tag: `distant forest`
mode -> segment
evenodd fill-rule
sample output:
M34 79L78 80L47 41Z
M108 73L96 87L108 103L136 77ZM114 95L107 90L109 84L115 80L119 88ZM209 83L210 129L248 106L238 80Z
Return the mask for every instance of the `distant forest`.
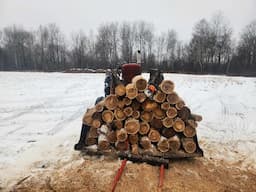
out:
M152 68L158 68L165 72L191 73L204 74L218 74L256 76L256 19L248 24L240 33L239 39L234 40L232 30L225 17L221 14L217 14L210 20L202 19L195 24L193 30L191 38L188 42L183 42L178 39L178 35L176 31L172 30L159 34L155 33L153 24L142 21L137 22L109 23L104 23L99 26L95 34L92 32L87 34L82 31L72 33L68 39L56 24L50 24L43 26L39 26L37 30L27 30L20 26L10 26L0 29L0 71L63 71L72 68L105 69L110 68L114 68L123 63L136 61L136 51L140 48L142 55L142 67L145 72Z

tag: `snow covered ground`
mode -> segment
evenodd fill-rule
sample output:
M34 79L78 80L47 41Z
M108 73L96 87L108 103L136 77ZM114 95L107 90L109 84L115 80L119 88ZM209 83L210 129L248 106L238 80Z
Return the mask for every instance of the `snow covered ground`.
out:
M21 176L26 176L29 172L47 167L60 166L73 160L78 158L78 153L73 150L73 146L77 141L80 133L81 121L83 114L88 107L92 106L98 96L103 96L103 88L104 74L72 74L58 73L0 72L0 187L11 183ZM216 159L223 159L235 164L240 162L243 168L256 168L256 82L256 78L213 76L204 75L204 76L169 74L165 74L165 79L170 79L174 81L176 86L176 92L182 97L193 113L200 114L203 116L203 121L199 123L198 134L200 144L205 153L206 157Z

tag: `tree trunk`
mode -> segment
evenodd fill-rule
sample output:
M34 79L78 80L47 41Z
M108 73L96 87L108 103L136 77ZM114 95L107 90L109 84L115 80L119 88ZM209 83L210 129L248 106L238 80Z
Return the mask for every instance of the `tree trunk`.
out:
M184 130L183 133L186 137L194 137L196 134L196 129L189 125L187 125Z
M165 102L161 104L161 109L164 109L162 110L167 111L170 107L170 103L166 102Z
M162 91L167 94L169 94L173 92L174 88L174 83L172 81L168 80L163 80L159 86Z
M105 98L104 103L107 109L112 110L113 110L117 107L118 101L118 99L116 95L111 95L113 94L109 95Z
M140 127L140 124L138 120L132 118L130 119L129 119L125 121L125 125L124 127L128 134L135 134L139 131Z
M166 112L167 117L172 118L176 117L177 115L177 111L175 107L170 107Z
M124 85L122 84L120 84L116 86L115 89L115 94L118 96L124 96L126 93L126 89Z
M182 145L184 149L187 153L194 153L196 150L196 145L193 139L194 138L183 138L182 141Z
M173 119L169 117L165 117L162 121L162 123L164 126L164 127L168 128L172 127L174 123Z
M153 129L151 129L148 135L149 140L152 142L158 142L159 141L161 136L159 132L157 130Z
M142 121L144 121L148 122L152 121L153 117L153 113L152 112L142 111L141 116L140 117Z
M150 125L145 121L144 121L140 123L140 127L139 132L141 135L145 135L149 132L150 128Z
M132 82L137 90L142 92L143 91L146 89L148 84L146 79L140 75L136 76L132 79Z
M114 115L116 119L121 121L124 120L125 120L126 116L126 115L122 109L118 108L116 108L114 112Z
M173 125L173 129L177 132L183 132L185 128L185 124L183 120L179 118L176 118Z
M166 98L169 103L171 104L175 104L179 102L180 100L179 95L178 97L177 93L173 92L169 94L168 94Z
M104 112L103 110L102 116L102 120L107 123L111 123L113 121L114 117L114 113L113 112L109 110L105 110Z
M160 91L156 91L158 92L153 96L153 100L159 103L163 103L164 102L166 98L166 94Z

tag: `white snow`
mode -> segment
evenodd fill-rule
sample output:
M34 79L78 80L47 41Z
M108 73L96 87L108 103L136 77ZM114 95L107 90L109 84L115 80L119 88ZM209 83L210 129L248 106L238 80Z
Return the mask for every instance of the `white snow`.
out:
M82 117L87 108L92 106L98 96L103 96L104 74L84 74L9 72L0 72L0 187L10 184L21 176L27 176L36 169L40 169L43 167L57 167L78 158L78 152L73 151L73 146L78 140L80 134L81 122ZM203 75L197 76L193 75L165 74L165 79L170 79L174 81L176 86L176 92L182 97L193 113L200 114L203 116L203 121L199 123L198 134L200 144L204 151L206 156L217 159L224 159L235 163L239 161L243 162L243 168L255 168L256 158L256 78L232 77ZM149 74L144 74L147 78Z

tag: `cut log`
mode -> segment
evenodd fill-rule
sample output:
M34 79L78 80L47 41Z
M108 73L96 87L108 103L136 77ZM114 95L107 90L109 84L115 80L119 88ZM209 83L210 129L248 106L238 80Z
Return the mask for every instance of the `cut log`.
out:
M179 118L176 118L173 125L173 129L177 132L183 132L185 128L185 124L183 120Z
M179 102L180 100L179 95L178 97L177 93L173 92L173 93L168 94L166 98L169 103L171 104L175 104Z
M172 127L174 123L173 119L169 117L165 117L162 121L162 123L164 127L168 128Z
M116 86L115 89L115 94L118 96L124 96L126 93L126 89L125 85L121 84L120 84Z
M113 128L115 129L119 129L123 128L123 121L119 120L114 120L112 124L113 124Z
M113 121L114 117L114 113L113 112L109 110L106 110L102 112L102 120L107 123L111 123Z
M178 136L176 135L168 139L169 147L170 151L172 152L176 152L180 149L181 143L181 142Z
M127 85L126 86L126 97L130 98L128 99L133 99L137 97L138 93L138 89L134 86L135 85L131 83Z
M135 155L138 155L139 153L139 149L138 144L135 144L131 145L131 153Z
M189 125L187 125L184 130L183 133L186 137L194 137L196 134L196 129Z
M117 105L118 108L123 109L125 105L125 98L121 99L119 99ZM128 99L128 98L127 97L127 99Z
M137 144L139 139L138 134L130 134L128 137L128 139L131 145L132 144L133 146L133 144Z
M163 128L162 133L163 136L167 138L173 137L176 133L173 128Z
M107 139L106 135L102 134L100 134L98 138L98 149L101 150L105 150L109 149L110 144Z
M194 120L199 122L202 121L202 116L200 115L195 114L191 114L191 118L194 119Z
M141 135L145 135L149 132L150 128L150 125L145 121L144 121L140 123L140 127L139 132Z
M143 103L146 99L147 97L145 93L143 91L142 93L138 93L138 94L136 98L136 99L139 103Z
M148 135L149 140L152 142L158 142L159 141L161 136L159 132L158 131L154 129L150 129L150 131Z
M196 144L192 138L183 138L182 141L182 145L184 149L187 153L194 153L196 150Z
M191 112L189 108L185 106L178 111L178 115L182 120L187 121L189 118L191 114Z
M185 106L185 102L184 101L180 99L175 105L176 109L180 110L181 109Z
M151 112L143 111L141 114L140 119L143 121L149 122L152 121L153 117L153 113Z
M175 107L170 107L166 112L167 117L172 118L176 117L177 115L177 111Z
M98 129L93 127L91 127L88 133L87 138L98 138L99 133L98 135Z
M107 139L109 142L110 143L115 143L117 141L116 132L117 131L112 131L114 130L110 131L107 133Z
M190 119L187 121L190 126L194 128L196 128L198 125L196 121L191 119Z
M118 108L116 108L114 112L114 115L117 120L121 120L121 121L125 119L126 117L126 115L122 109Z
M116 131L116 135L117 141L122 142L126 141L128 137L127 131L123 128L121 129Z
M154 109L153 112L153 116L157 119L162 119L166 117L166 114L164 110L163 110L159 107L158 107Z
M170 107L170 103L166 102L165 102L161 104L161 109L165 110L166 112Z
M125 110L123 111L126 117L128 117L132 116L133 110L133 108L131 107L127 107L123 109Z
M152 111L159 106L158 105L155 101L153 101L148 99L148 100L145 101L142 105L143 110L146 111Z
M141 145L143 149L147 150L151 148L151 143L150 139L146 136L142 136L144 137L141 137L140 141L140 145Z
M165 153L165 152L169 151L169 143L167 139L165 137L161 136L160 140L157 144L157 149L161 152Z
M169 94L173 92L174 88L174 83L172 81L168 80L163 80L159 86L162 91L167 94Z
M102 122L100 119L93 119L92 123L92 127L97 128L99 128L101 126Z
M153 96L153 100L159 103L163 103L164 102L166 98L166 94L160 91L156 91L158 92Z
M125 97L124 96L123 101L125 105L126 106L127 106L131 105L132 101L132 100L127 97Z
M116 95L110 94L112 95L109 95L105 98L104 103L105 107L110 110L114 110L117 106L118 102L118 99Z
M118 142L118 140L115 144L116 149L120 151L125 151L129 149L129 143L127 141L123 142Z
M163 127L162 120L161 119L153 118L154 119L150 122L151 126L152 127L157 129L161 129Z
M124 127L128 134L135 134L139 131L140 127L140 124L138 120L131 118L132 119L128 119L125 121L125 125Z
M140 118L140 112L138 111L133 111L132 116L133 118L138 119Z
M140 91L144 91L147 87L148 84L146 79L140 75L135 76L132 80L132 82L137 90Z
M133 100L131 106L133 110L134 111L139 110L141 106L141 105L137 100Z
M95 108L89 108L91 109L87 109L87 110L83 117L83 123L90 126L92 124L93 118L92 117L95 112L96 112Z
M95 105L95 108L97 112L102 112L104 109L104 100L101 101Z

